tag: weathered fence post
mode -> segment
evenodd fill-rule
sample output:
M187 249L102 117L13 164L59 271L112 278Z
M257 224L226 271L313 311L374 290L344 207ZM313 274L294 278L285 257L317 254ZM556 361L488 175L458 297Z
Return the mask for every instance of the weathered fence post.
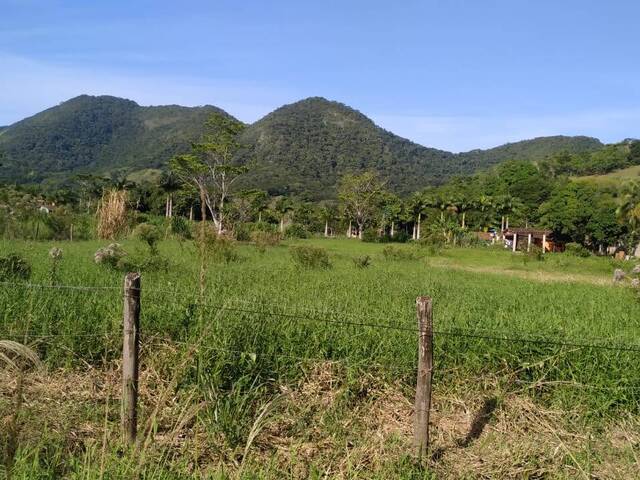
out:
M122 371L123 375L122 408L122 427L124 440L131 445L135 443L137 431L137 413L139 358L140 312L141 277L139 273L128 273L124 278L123 339L123 352Z
M414 443L419 459L427 453L429 446L429 420L431 404L433 361L433 335L432 298L423 296L416 299L419 337L418 350L418 366L415 405L415 420Z

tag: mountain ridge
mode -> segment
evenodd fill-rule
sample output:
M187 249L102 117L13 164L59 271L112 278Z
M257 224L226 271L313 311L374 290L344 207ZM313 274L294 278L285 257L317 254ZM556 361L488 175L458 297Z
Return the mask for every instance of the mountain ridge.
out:
M582 136L571 137L565 136L538 137L483 150L455 153L424 146L399 136L375 124L371 119L352 107L320 97L310 97L279 107L247 127L241 138L248 147L239 160L252 163L252 171L244 181L245 186L263 188L273 194L306 194L316 198L334 195L338 178L348 171L377 170L394 191L403 194L431 185L440 184L455 175L470 174L509 159L534 160L565 150L575 154L603 147L598 139ZM116 170L125 172L148 168L164 168L169 157L189 150L190 144L201 135L205 120L211 113L230 114L212 105L189 107L174 105L141 106L134 101L117 97L80 95L6 127L0 127L0 153L4 153L0 176L0 180L22 183L56 183L72 174L90 172L100 174Z

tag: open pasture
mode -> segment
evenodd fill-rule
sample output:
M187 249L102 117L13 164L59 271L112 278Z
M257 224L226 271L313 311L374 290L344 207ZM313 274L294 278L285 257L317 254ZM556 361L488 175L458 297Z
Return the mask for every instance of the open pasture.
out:
M433 296L435 339L434 408L436 423L432 428L436 447L444 447L473 420L474 410L489 402L494 428L488 435L494 439L450 454L449 459L433 463L433 472L453 475L458 459L498 452L505 457L524 454L525 472L563 471L569 478L582 469L614 468L617 473L633 467L634 444L631 440L613 454L591 459L575 436L584 434L610 448L611 429L625 418L624 434L635 435L640 397L640 303L632 289L610 285L615 263L603 258L581 259L562 254L548 255L544 261L525 259L524 255L491 248L433 250L414 246L369 244L347 239L294 240L259 252L252 244L238 244L231 259L207 262L205 299L199 299L199 259L192 242L163 241L158 249L170 268L142 272L142 419L154 419L146 438L190 432L192 463L184 466L174 459L176 445L144 446L155 471L145 461L115 462L117 451L107 440L117 429L117 371L122 345L122 273L93 263L93 253L106 242L58 242L64 253L57 275L58 286L0 285L0 337L21 340L37 352L46 365L53 391L60 382L92 391L70 415L72 424L92 425L79 442L92 438L93 443L78 450L57 438L66 431L31 401L25 412L24 432L51 422L52 428L38 440L26 432L17 462L26 470L47 444L61 456L71 454L82 465L42 467L42 471L86 472L100 454L104 468L122 468L165 477L210 472L213 463L223 479L224 465L237 475L281 473L288 470L295 479L329 467L334 474L370 477L428 475L404 458L415 382L417 338L414 300L421 295ZM554 435L538 441L543 464L529 465L526 452L514 453L499 432L512 415L548 416L567 449L560 459L553 457ZM1 250L20 252L33 264L32 285L50 284L49 243L4 242ZM293 264L289 248L293 245L316 245L328 250L331 268L305 269ZM371 447L371 425L355 420L352 432L345 423L349 411L373 412L386 420L374 428L398 427L382 434L384 449ZM353 442L357 467L332 463L345 455L334 452L341 442ZM310 435L333 444L294 457L292 444L304 450ZM145 247L136 241L123 241L124 250L141 255ZM5 416L11 407L11 397L2 396L0 406ZM183 425L164 424L171 415L186 419ZM373 448L374 464L365 467L368 448ZM289 422L285 432L274 432L279 422ZM47 387L34 381L27 386L36 391ZM312 414L299 403L315 404ZM360 266L362 256L369 256L369 266ZM276 445L287 443L286 456ZM83 286L79 289L57 288L63 285Z

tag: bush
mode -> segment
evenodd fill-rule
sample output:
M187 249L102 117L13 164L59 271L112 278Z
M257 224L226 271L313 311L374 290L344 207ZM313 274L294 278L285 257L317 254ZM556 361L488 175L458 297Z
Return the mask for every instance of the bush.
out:
M410 237L408 233L403 230L399 230L401 231L394 232L394 236L390 237L390 241L400 243L405 243L409 241L411 237Z
M357 268L367 268L372 265L371 264L371 258L368 254L363 256L359 256L352 259L354 264Z
M590 256L591 254L587 248L582 245L578 243L567 243L565 246L565 253L575 256L585 258Z
M279 245L281 238L279 233L266 231L252 231L251 234L251 239L254 243L257 249L261 252L265 252L267 247L273 247Z
M393 246L388 246L383 249L383 254L386 259L391 260L414 260L418 258L417 253L412 249Z
M536 261L541 262L545 260L545 257L543 253L542 248L535 245L531 245L529 252L524 251L525 255L522 258L525 265L532 261Z
M160 230L157 226L147 223L142 223L136 227L135 232L135 236L139 239L147 243L151 255L154 256L158 254L157 245L161 238L162 238L162 234Z
M402 230L395 232L393 237L386 233L382 235L379 234L378 230L374 229L366 229L363 233L363 238L361 239L365 242L374 243L389 243L393 242L400 243L406 243L410 238L408 234Z
M481 239L478 235L473 232L462 232L459 237L459 241L458 245L461 247L484 247L487 245L487 241Z
M303 225L295 223L293 223L286 228L285 233L285 238L291 238L304 239L309 238L309 233Z
M368 228L363 231L362 237L362 241L364 242L371 243L382 243L383 236L382 238L378 233L378 231L372 228Z
M8 255L0 258L0 281L17 280L27 280L30 278L32 270L31 266L27 260L19 255L14 253Z
M234 228L234 233L236 240L241 241L253 241L253 232L279 233L276 225L267 222L261 221L263 222L249 222L237 224Z
M331 267L328 254L324 248L311 246L295 246L290 248L290 253L295 264L304 268L319 268L326 269Z
M420 239L415 242L421 247L434 247L438 249L444 248L446 246L446 242L444 238L440 232L428 232Z
M94 263L116 269L121 269L125 268L124 260L127 254L119 243L111 243L106 247L102 247L97 250L94 255Z
M179 238L187 240L192 238L191 227L188 220L181 216L174 216L171 220L170 228L172 233Z
M241 260L241 256L237 253L237 249L235 240L225 235L219 234L212 228L206 228L203 237L201 229L198 229L198 242L206 253L206 258L218 262L230 263Z

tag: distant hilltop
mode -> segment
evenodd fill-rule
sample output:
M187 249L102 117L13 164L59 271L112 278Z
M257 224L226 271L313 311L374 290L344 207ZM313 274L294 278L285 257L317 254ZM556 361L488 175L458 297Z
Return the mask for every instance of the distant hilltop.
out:
M252 160L252 169L245 182L274 194L304 193L318 199L333 194L337 179L347 171L375 170L387 181L390 188L398 193L408 193L430 185L442 184L454 175L473 173L510 159L535 161L559 152L582 153L600 149L604 145L597 139L584 136L561 136L541 137L503 145L495 148L455 154L417 144L381 128L360 112L343 104L318 97L312 97L279 108L247 127L242 140L247 146L240 161ZM96 174L117 171L128 173L146 169L163 169L173 155L188 151L191 143L201 135L206 117L215 112L230 115L215 106L188 107L176 106L141 106L130 100L109 96L81 95L9 126L0 127L0 181L23 183L59 183L73 174L90 172Z

